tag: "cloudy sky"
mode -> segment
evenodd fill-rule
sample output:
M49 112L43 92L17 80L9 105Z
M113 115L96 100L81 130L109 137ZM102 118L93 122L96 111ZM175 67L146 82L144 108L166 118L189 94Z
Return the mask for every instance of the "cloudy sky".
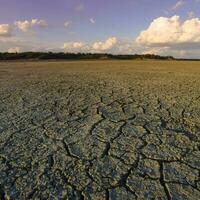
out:
M177 57L200 58L200 0L104 0L0 0L0 52L44 51L83 52L104 52L118 54L151 53L165 55L172 55Z

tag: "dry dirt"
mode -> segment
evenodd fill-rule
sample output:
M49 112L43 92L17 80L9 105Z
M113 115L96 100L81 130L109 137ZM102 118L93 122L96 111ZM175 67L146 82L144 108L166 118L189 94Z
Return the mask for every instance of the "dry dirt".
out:
M72 62L0 62L0 199L4 200L13 199L19 200L36 199L47 199L126 200L142 199L179 200L200 200L200 62L145 61L76 61Z

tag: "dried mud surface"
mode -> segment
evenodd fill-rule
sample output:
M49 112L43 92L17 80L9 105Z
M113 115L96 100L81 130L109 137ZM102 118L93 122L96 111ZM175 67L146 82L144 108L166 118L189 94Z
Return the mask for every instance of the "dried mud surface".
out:
M4 200L11 199L48 199L125 200L161 199L166 200L200 200L200 194L200 66L198 62L123 61L86 61L82 62L0 62L0 199Z

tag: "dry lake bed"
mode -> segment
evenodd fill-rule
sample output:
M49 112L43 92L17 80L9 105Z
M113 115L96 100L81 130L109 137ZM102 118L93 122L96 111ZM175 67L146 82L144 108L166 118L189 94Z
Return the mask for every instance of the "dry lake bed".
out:
M164 61L74 61L70 62L0 62L0 199L5 200L49 199L90 200L154 200L200 200L200 62Z

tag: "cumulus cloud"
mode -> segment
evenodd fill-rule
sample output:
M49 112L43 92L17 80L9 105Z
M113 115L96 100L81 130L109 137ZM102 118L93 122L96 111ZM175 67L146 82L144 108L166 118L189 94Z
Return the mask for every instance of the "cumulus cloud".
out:
M8 24L0 24L0 37L10 37L11 35L11 26Z
M38 26L45 27L47 25L45 21L45 20L32 19L31 23L33 27L34 26Z
M30 30L31 28L36 27L45 27L47 26L47 22L46 24L45 20L33 19L29 21L28 20L22 21L16 21L15 24L17 27L19 29L24 32L26 32Z
M21 48L19 47L13 47L8 49L8 53L17 53L21 52Z
M149 54L162 55L166 55L170 50L170 48L168 47L152 47L154 48L150 47L146 47L142 52L142 54Z
M179 16L168 17L160 17L154 20L153 21L146 30L142 31L136 39L136 43L144 50L139 51L145 54L146 53L164 55L172 55L176 57L194 58L198 58L200 53L200 18L190 18L184 21L181 20Z
M16 21L15 24L18 28L24 32L28 31L31 27L31 23L30 22L26 20L27 21Z
M115 37L111 37L109 38L104 42L95 42L92 46L94 50L104 51L107 50L111 49L117 42L117 38Z
M115 45L117 41L116 37L110 37L104 42L96 42L92 44L91 43L77 42L68 42L64 43L63 47L61 48L68 52L89 52L94 53L109 50Z
M179 16L174 16L170 18L162 17L155 19L150 25L147 30L141 32L137 38L135 42L149 46L168 46L180 44L192 44L199 43L200 41L200 20L199 18L195 18L189 19L183 22L182 23Z
M82 42L68 42L64 43L64 44L62 48L65 52L75 52L73 53L81 52L85 52L89 51L89 49L88 45Z
M82 48L84 45L84 43L80 42L70 42L68 43L64 43L63 49L64 47L64 49L75 48L73 49Z

